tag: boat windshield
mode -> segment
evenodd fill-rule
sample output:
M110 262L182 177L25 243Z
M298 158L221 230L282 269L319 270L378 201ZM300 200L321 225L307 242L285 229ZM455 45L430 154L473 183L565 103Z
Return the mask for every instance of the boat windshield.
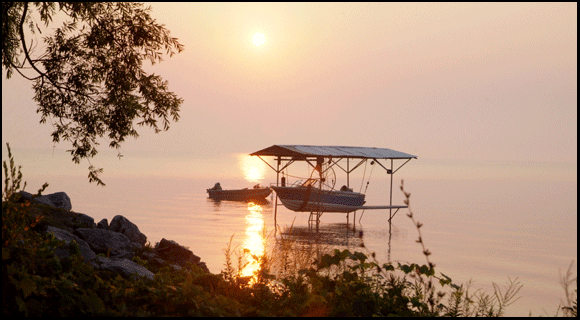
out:
M302 185L303 187L307 187L312 186L314 187L314 184L319 180L315 179L307 179Z

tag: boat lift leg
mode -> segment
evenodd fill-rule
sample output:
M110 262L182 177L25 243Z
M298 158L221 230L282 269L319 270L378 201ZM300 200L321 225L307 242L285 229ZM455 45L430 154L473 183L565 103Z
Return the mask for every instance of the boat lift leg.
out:
M356 210L352 212L354 212L353 223L353 231L356 231L356 211ZM347 221L346 225L348 229L349 227L350 222L349 218L350 212L347 212Z
M274 227L275 231L274 235L276 238L277 232L277 215L278 199L278 195L276 192L276 196L274 208ZM279 175L280 171L281 157L279 156L277 160L277 168L276 173L277 173L276 177L277 181L276 182L276 186L280 185L279 184ZM258 156L260 159L271 167L267 162L260 157Z
M318 232L319 231L320 217L322 214L322 212L310 212L309 218L308 220L309 228L312 228L312 224L315 223L316 225L316 232Z
M312 227L312 224L314 220L315 222L314 214L315 214L314 212L310 212L310 214L308 220L309 229L313 228Z

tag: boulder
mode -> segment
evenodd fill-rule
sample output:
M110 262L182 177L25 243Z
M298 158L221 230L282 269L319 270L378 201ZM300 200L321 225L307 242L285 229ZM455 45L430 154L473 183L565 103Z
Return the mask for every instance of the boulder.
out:
M51 206L53 207L70 211L72 208L71 202L69 196L64 192L58 192L46 195L37 196L33 198L33 195L24 191L20 192L22 200L27 200L32 202Z
M166 261L160 258L157 254L150 252L142 252L142 257L146 259L149 263L149 265L151 265L159 267L164 266L166 263L176 271L179 271L183 269L181 266L175 264L169 263Z
M59 192L55 193L49 194L45 196L41 196L41 197L45 197L49 199L54 205L55 207L63 209L69 211L73 208L72 207L71 201L68 195L64 192Z
M91 228L79 228L74 231L74 234L85 240L93 251L98 254L100 253L104 253L113 257L120 258L132 258L136 247L131 240L124 235L120 233L105 229Z
M210 273L209 269L206 264L205 262L200 262L196 264L198 265L197 266L201 268L205 273Z
M54 207L56 207L54 203L48 198L45 196L37 196L33 198L33 195L29 193L23 191L20 193L24 196L22 196L23 199L31 201L31 202L40 204L47 205Z
M156 249L156 253L163 259L177 264L184 267L190 263L197 265L205 271L209 273L209 271L205 263L201 262L201 258L193 254L193 252L186 248L178 244L174 241L163 238L159 243Z
M130 260L123 258L122 259L98 257L93 265L96 269L100 270L104 270L114 272L119 274L126 278L134 277L132 278L145 277L153 281L154 276L153 272L150 271L144 267Z
M107 219L103 219L98 223L97 224L97 228L104 229L108 229L108 221Z
M71 233L78 228L94 228L95 226L94 219L86 214L54 208L51 210L41 209L37 210L38 214L42 215L44 217L41 221L41 224L45 225L44 224L56 227L67 231Z
M61 258L65 258L70 256L70 250L69 250L71 243L73 240L78 244L81 254L86 262L96 259L96 254L90 249L89 245L85 241L74 235L66 231L52 226L48 226L46 232L52 234L56 239L61 240L66 242L67 246L64 248L59 248L55 251L57 255Z
M94 218L82 213L77 213L77 216L73 218L72 222L76 225L75 226L87 228L95 228L96 224L95 226Z
M109 227L108 228L109 230L121 233L128 237L130 240L139 244L142 246L146 243L147 238L144 234L140 232L139 228L133 223L123 216L122 215L118 215L113 218Z

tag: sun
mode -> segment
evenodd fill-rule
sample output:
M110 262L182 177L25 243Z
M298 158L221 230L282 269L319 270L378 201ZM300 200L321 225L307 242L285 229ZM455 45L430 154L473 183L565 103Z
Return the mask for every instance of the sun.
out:
M259 182L265 178L265 164L258 158L243 154L238 155L239 159L239 166L246 180L250 182Z
M257 32L259 33L255 33L252 38L252 41L254 45L258 46L262 45L265 41L265 37L263 33Z
M249 181L258 181L263 175L257 167L250 167L248 170L247 168L246 177Z

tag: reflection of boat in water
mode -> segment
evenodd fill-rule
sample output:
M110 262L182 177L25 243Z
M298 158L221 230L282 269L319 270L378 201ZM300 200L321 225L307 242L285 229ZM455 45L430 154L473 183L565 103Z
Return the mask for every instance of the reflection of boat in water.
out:
M333 223L320 226L317 232L312 232L312 226L293 226L289 228L282 229L281 232L282 238L294 241L301 245L310 244L329 245L334 246L361 247L364 242L362 229L355 231L348 224L340 223Z
M361 209L365 202L365 195L361 193L355 192L345 187L340 190L328 190L313 186L319 179L309 179L304 183L297 186L272 186L271 188L275 190L283 205L290 210L298 212L339 212L346 213Z
M271 206L271 202L268 200L264 198L245 199L243 200L232 200L220 198L208 197L207 199L208 203L213 203L214 206L218 207L222 205L222 201L226 201L231 203L233 207L238 207L236 206L244 207L249 204L257 205L262 206Z
M259 185L254 186L253 188L235 189L223 190L218 181L213 188L207 190L210 198L218 200L246 201L253 200L263 200L273 191L268 187L259 187Z

